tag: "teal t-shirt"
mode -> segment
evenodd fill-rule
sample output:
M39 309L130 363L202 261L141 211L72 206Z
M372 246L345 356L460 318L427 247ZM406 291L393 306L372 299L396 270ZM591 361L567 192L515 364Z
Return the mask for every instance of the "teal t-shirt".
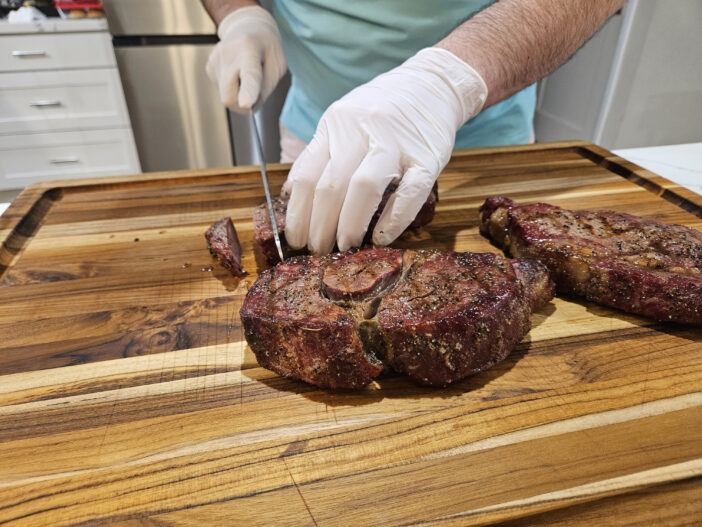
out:
M311 140L321 116L328 106L356 87L397 66L421 49L435 44L473 14L492 2L483 0L273 0L273 12L279 26L292 78L292 82L281 115L281 121L294 135L307 143ZM532 137L536 92L534 85L487 109L468 122L456 133L456 148L527 143Z

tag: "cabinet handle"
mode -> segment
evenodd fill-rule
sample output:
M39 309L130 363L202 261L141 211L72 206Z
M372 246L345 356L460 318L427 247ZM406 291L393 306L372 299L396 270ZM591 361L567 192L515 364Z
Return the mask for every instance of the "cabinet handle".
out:
M51 159L49 162L52 164L64 164L77 163L80 161L78 157L74 156L67 156L69 157Z
M30 103L30 106L35 107L50 107L61 106L61 102L57 100L37 100L39 101L34 101Z
M47 55L46 51L42 50L16 50L12 51L11 55L15 57L41 56L45 56Z

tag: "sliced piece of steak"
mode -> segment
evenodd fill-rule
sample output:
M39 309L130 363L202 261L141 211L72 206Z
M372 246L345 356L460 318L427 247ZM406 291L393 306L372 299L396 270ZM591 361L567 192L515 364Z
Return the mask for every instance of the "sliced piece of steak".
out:
M386 340L386 361L395 370L409 376L418 383L433 386L443 386L469 375L486 369L503 360L530 330L530 314L552 298L554 288L544 267L536 261L511 261L491 253L465 253L429 251L415 254L410 268L403 282L379 303L378 322Z
M329 388L358 388L368 383L382 371L383 365L409 376L419 384L442 386L489 367L504 359L530 329L530 314L552 298L554 287L543 264L527 260L508 260L498 255L431 251L414 252L383 248L344 252L320 258L306 256L292 258L262 274L248 292L240 313L247 340L261 365L283 375Z
M227 217L218 221L208 228L205 234L209 249L212 255L217 257L221 264L235 276L245 276L247 272L243 269L241 261L241 246L231 218Z
M253 209L252 217L254 230L254 240L256 244L260 249L269 265L274 265L280 261L276 246L268 210L266 202ZM304 254L305 250L292 250L287 244L285 237L285 233L287 201L279 197L272 200L272 201L281 244L285 250L285 256L289 257Z
M265 257L269 265L274 265L280 261L275 244L272 228L266 202L253 209L253 223L256 243ZM305 249L291 250L285 240L285 220L287 208L287 200L279 197L273 200L275 216L280 238L287 257L306 253ZM408 229L415 229L426 225L432 221L438 199L438 189L435 183L429 196ZM372 232L392 192L398 187L394 184L390 184L386 190L378 209L372 218L363 245L369 244Z
M702 233L688 227L667 224L636 216L609 211L567 210L549 204L539 203L520 206L505 197L493 197L486 200L481 209L481 230L514 257L535 257L547 266L560 292L579 295L595 302L662 321L672 321L702 326Z
M346 310L321 295L323 266L329 259L306 256L298 256L287 260L276 267L264 271L249 290L240 312L245 331L245 336L260 365L281 375L305 381L318 386L330 388L358 388L367 384L383 370L383 366L375 357L366 355L357 332L357 323Z

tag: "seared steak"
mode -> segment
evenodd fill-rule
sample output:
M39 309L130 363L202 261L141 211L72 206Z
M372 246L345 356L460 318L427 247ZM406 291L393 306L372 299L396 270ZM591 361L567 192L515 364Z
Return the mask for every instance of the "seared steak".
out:
M492 253L421 252L416 254L404 281L391 293L381 301L378 311L378 322L386 341L386 360L395 371L404 373L420 384L440 386L488 368L505 359L530 329L530 318L533 308L539 308L553 297L553 287L543 266L532 260L510 261Z
M243 268L241 262L241 248L239 240L231 218L227 217L220 220L209 227L205 234L209 249L212 255L218 258L221 264L235 276L243 276L247 274Z
M481 206L481 230L514 257L536 258L547 266L560 292L580 295L592 301L657 320L702 325L702 233L684 226L664 224L650 219L610 211L566 210L544 203L519 206L505 197L491 197Z
M255 241L261 250L269 265L274 265L280 261L275 244L272 228L266 202L253 209L253 223L255 234ZM285 249L286 257L296 255L305 254L305 249L291 250L285 242L285 220L287 208L287 200L283 198L275 198L273 202L275 215L281 243ZM429 196L408 229L414 229L426 225L432 221L438 199L438 190L435 183ZM364 244L368 244L374 228L391 194L398 186L394 184L390 184L386 190L377 211L371 219Z
M505 358L530 329L530 315L552 298L554 287L544 266L533 260L507 260L498 255L433 251L402 251L385 247L333 254L323 257L298 256L262 273L249 291L240 312L247 340L261 365L282 375L327 388L360 388L379 375L385 367L407 375L418 384L442 386L490 367Z
M276 246L268 210L266 202L254 208L252 216L254 231L254 241L265 257L268 264L272 266L280 261ZM286 215L287 207L287 200L280 198L274 198L272 201L281 244L284 249L286 257L304 254L306 250L292 250L287 244L285 236Z

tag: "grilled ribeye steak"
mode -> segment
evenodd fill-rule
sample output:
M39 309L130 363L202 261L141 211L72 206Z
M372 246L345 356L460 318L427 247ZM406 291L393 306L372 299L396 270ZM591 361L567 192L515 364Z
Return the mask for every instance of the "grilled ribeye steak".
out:
M269 265L274 265L280 261L275 244L272 227L266 202L253 209L253 223L255 235L255 242L259 246ZM287 200L283 198L277 198L272 201L281 243L285 249L286 256L298 255L307 253L304 249L292 250L288 247L285 238L285 220L287 208ZM438 201L438 190L435 183L429 196L408 229L413 229L421 227L431 222L434 216L435 208ZM398 186L392 183L386 190L377 210L371 219L364 244L368 244L374 228L390 196Z
M649 219L610 211L566 210L544 203L519 206L505 197L490 197L481 207L481 230L514 257L536 258L547 266L560 292L581 295L592 301L657 320L702 325L702 233L684 226L666 224Z
M206 230L205 236L210 252L213 256L217 257L221 264L235 276L243 276L247 274L242 266L241 259L241 248L239 240L231 218L227 217L216 222Z
M505 358L530 329L530 315L552 298L554 287L544 266L534 260L508 260L498 255L433 251L403 251L386 247L339 253L323 257L297 256L263 272L248 292L240 313L247 340L261 365L282 375L327 388L361 388L387 368L406 375L419 384L442 386L490 367Z

